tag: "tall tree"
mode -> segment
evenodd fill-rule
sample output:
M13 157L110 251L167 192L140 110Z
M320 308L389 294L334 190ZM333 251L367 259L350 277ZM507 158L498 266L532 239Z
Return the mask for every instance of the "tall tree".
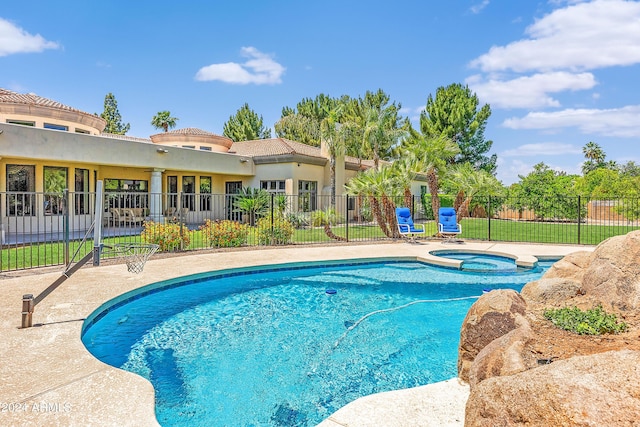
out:
M170 111L161 111L156 114L152 119L151 124L157 129L163 129L164 132L168 132L169 129L175 127L176 123L179 119L171 116Z
M108 93L105 97L104 104L104 111L99 116L107 122L103 132L107 133L123 135L127 133L130 128L130 123L123 124L121 115L118 109L117 102L114 95L112 93Z
M230 116L228 121L224 124L223 135L235 141L245 141L271 138L271 130L263 125L263 118L249 108L248 103L245 103L234 115Z
M461 152L450 161L454 163L469 163L476 169L482 169L494 175L496 168L497 155L487 156L493 142L489 140L485 140L484 133L487 121L491 114L490 106L486 104L479 108L479 98L467 87L458 83L443 87L439 87L436 91L435 98L429 95L426 107L420 117L420 126L422 133L433 137L444 136L458 145Z
M347 141L347 153L360 158L364 157L373 159L376 170L381 159L389 160L392 156L392 150L398 145L400 140L408 135L408 122L400 119L399 112L401 105L395 103L389 104L390 96L380 89L376 92L366 91L364 98L351 100L347 105L344 125L351 128L351 134Z
M328 111L335 109L337 105L341 100L321 93L313 99L309 98L305 98L298 103L295 108L283 107L281 118L274 126L277 137L282 137L306 144L318 147L322 144L319 131L319 124L326 118ZM347 99L349 97L343 97L342 99ZM288 118L291 116L296 116L293 118Z
M615 161L606 161L606 154L602 148L596 143L591 141L583 147L583 153L586 159L582 166L583 175L586 175L597 169L604 168L613 170L617 170L618 166Z

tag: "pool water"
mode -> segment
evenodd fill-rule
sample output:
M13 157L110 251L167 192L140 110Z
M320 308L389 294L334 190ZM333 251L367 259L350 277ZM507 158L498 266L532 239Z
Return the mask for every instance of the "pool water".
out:
M441 257L463 261L461 268L464 271L487 272L485 273L496 272L507 272L524 271L524 268L516 266L515 260L507 257L485 254L467 253L455 251L435 251L431 254Z
M537 279L551 263L546 262L529 271L486 275L436 267L416 262L386 262L355 265L312 267L227 275L176 286L116 305L86 323L82 339L87 348L99 359L114 366L134 372L150 380L156 391L156 416L162 426L314 426L349 402L368 394L423 385L455 377L460 327L466 313L477 297L486 289L509 288L519 290L525 283Z

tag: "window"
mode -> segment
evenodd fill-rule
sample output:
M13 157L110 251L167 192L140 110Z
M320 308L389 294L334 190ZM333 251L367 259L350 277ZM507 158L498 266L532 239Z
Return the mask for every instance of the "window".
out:
M35 165L16 165L8 164L6 168L6 179L8 195L7 196L7 215L12 216L28 216L35 215L35 194L26 194L35 192ZM11 194L11 192L19 192L23 194Z
M182 189L183 193L182 200L182 207L187 208L191 211L195 211L195 176L183 176L182 183Z
M211 197L212 187L212 181L211 177L207 176L200 176L200 211L211 211L211 201L212 195Z
M7 119L5 123L21 125L25 126L29 126L33 127L35 126L35 122L30 121L14 120Z
M200 150L205 151L212 151L212 148L207 146L199 146Z
M169 193L168 200L168 208L177 208L177 197L178 191L177 182L178 184L177 176L167 176L167 192Z
M107 193L107 198L108 202L104 209L108 210L110 208L148 208L148 181L144 180L116 179L107 177L104 181L105 193Z
M44 215L58 215L63 214L66 208L64 197L64 190L68 189L67 168L59 167L45 166L44 169L43 179L44 197Z
M260 188L270 193L281 194L285 193L285 180L270 180L268 181L260 181Z
M195 145L183 145L182 148L194 149L196 148Z
M306 212L313 211L317 209L317 181L306 181L300 180L298 187L298 207L299 211Z
M85 134L89 134L91 133L87 130L76 128L75 127L75 131L76 133Z
M76 168L75 170L74 205L75 214L88 214L89 210L88 206L89 202L89 170Z
M44 123L44 128L47 129L59 130L64 131L68 131L68 127L66 126L55 124L48 123Z

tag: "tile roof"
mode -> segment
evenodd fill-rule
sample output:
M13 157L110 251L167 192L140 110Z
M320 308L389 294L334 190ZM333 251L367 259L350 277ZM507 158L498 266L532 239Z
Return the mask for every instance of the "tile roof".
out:
M152 141L148 138L143 138L130 136L126 135L107 133L102 133L98 136L114 139L137 142L146 143L152 143Z
M28 94L22 94L5 89L0 88L0 103L6 103L21 104L42 106L47 107L80 113L94 115L65 105L56 101L36 95L32 93Z
M320 148L282 138L266 139L234 142L229 151L234 152L239 155L252 156L265 156L292 155L297 154L312 157L323 158Z
M168 134L191 135L195 135L212 136L223 137L214 133L210 132L197 128L193 128L189 127L191 128L186 128L171 130L167 132L162 132Z

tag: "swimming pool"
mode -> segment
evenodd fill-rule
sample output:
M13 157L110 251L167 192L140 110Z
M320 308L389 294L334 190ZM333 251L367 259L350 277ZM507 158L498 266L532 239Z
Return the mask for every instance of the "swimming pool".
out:
M82 339L89 350L102 361L139 374L151 381L156 391L156 415L161 425L308 426L316 424L347 403L368 394L437 382L455 376L460 325L469 307L486 288L521 288L524 283L537 279L550 263L541 263L537 269L507 274L478 274L431 266L422 263L389 261L370 263L281 266L262 270L234 270L158 284L135 294L129 294L92 314L85 323Z

